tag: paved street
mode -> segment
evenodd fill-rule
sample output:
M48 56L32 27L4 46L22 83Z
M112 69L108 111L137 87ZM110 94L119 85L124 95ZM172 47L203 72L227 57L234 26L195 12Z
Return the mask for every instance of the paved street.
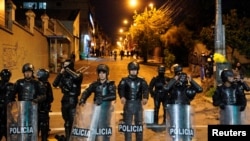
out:
M95 71L97 64L102 63L107 64L110 68L110 75L109 79L115 81L117 85L121 78L128 75L127 65L132 59L126 57L122 60L119 59L114 62L113 58L90 58L89 60L85 60L77 61L75 65L76 69L82 68L84 76L82 86L83 91L92 81L96 80L96 75ZM193 109L192 111L195 133L194 141L207 141L207 124L218 124L218 109L212 106L211 99L205 98L204 94L200 93L195 98L191 103ZM50 125L51 129L50 136L49 140L51 141L55 140L54 137L57 133L61 135L64 134L64 129L63 125L64 123L62 119L60 109L61 105L60 101L62 95L59 88L53 88L54 96L55 99L52 106L52 111L50 114ZM148 126L144 125L144 141L166 141L166 134L165 130L159 131L154 130L147 128ZM140 64L140 70L139 75L145 78L148 83L153 76L157 74L156 67L158 66L154 65L146 65ZM116 122L117 126L120 119L121 119L122 107L119 96L116 101L115 108ZM150 98L148 104L144 106L144 110L153 110L153 100L154 99ZM115 132L116 136L115 139L120 141L124 140L123 134L116 129ZM52 83L56 75L57 74L50 74L50 82ZM162 120L162 108L161 110L159 122L163 121ZM92 102L94 98L90 97L87 102ZM188 67L183 70L188 73ZM195 78L196 81L200 83L199 79Z

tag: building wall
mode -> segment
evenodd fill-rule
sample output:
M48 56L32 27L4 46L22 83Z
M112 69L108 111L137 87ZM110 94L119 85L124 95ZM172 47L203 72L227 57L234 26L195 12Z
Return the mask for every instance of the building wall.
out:
M6 68L11 70L12 72L12 76L11 81L15 81L23 76L22 72L22 68L23 64L28 63L32 63L37 71L38 68L44 68L48 69L48 62L49 57L48 52L49 54L47 38L38 30L34 27L34 33L29 32L29 31L14 21L13 24L12 31L5 30L2 28L0 28L0 38L1 36L0 45L0 55L1 53L0 65L1 69Z
M29 10L29 14L25 13L27 16L32 16L26 19L29 24L23 25L19 24L15 19L15 8L16 8L14 4L10 2L11 8L12 9L8 9L9 14L6 20L10 21L7 26L3 21L0 25L0 55L2 56L0 60L0 70L4 68L10 69L12 72L12 77L10 81L14 82L18 79L23 77L22 66L26 63L31 63L35 66L35 71L40 68L44 68L49 70L50 60L50 50L52 45L50 45L50 41L47 36L62 36L67 38L67 41L61 43L55 46L62 46L62 48L67 48L67 52L69 56L72 51L78 50L79 40L79 14L76 19L77 20L67 22L69 27L66 27L61 21L54 19L49 19L49 18L45 21L43 21L43 25L44 29L38 29L35 24L36 22L33 20L36 15L33 11ZM44 25L49 22L48 19L53 22L54 25L53 32L49 27ZM0 10L0 15L4 15L5 10ZM1 6L6 5L0 2Z

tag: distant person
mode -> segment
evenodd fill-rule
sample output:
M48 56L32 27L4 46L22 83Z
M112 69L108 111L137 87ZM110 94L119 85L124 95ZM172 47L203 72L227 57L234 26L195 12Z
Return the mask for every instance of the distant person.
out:
M116 62L117 58L117 51L115 49L113 56L114 54L114 59Z
M200 75L199 74L197 71L199 66L199 58L197 54L197 52L193 52L190 57L190 60L189 61L191 65L191 75L192 77L196 77Z
M121 50L120 53L121 60L123 60L124 54L124 50Z
M202 52L199 58L200 72L200 76L201 82L204 82L205 78L205 67L207 60L207 54L204 52Z

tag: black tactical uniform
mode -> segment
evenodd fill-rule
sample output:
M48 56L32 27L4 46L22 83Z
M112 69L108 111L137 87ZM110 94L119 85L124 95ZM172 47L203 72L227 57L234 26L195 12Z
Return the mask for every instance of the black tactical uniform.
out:
M95 122L98 123L98 128L106 128L110 127L111 110L110 112L110 110L112 106L112 101L116 99L116 89L115 82L113 81L108 80L109 70L108 66L104 64L99 64L97 67L96 71L98 75L98 79L90 84L89 87L84 90L80 99L80 104L84 104L89 96L93 93L94 93L94 103L101 106L101 109L99 115L100 115L98 121ZM96 140L109 141L111 137L107 136L98 136L97 135ZM100 75L101 71L102 73L106 73L106 77L104 78L103 76L101 79Z
M220 106L221 110L225 108L225 105L235 105L240 106L240 111L244 111L247 103L245 95L243 89L243 87L238 85L237 83L234 83L234 78L233 77L234 75L232 70L228 70L226 69L222 71L221 76L221 77L223 84L219 86L217 86L216 90L213 96L213 105L216 106ZM233 79L229 81L229 77L232 77ZM227 84L229 85L226 85Z
M128 77L125 77L120 80L118 87L118 92L120 97L123 102L124 106L123 111L124 111L123 116L124 124L128 125L132 125L134 118L134 124L137 125L142 125L143 123L143 109L142 104L146 104L148 99L149 94L148 85L145 79L138 77L139 65L137 62L133 61L128 64L128 69L129 73ZM137 132L136 135L136 141L143 141L143 132ZM131 141L132 139L131 133L127 132L125 134L125 141ZM132 74L133 71L136 71L136 74Z
M178 79L172 79L170 80L168 85L165 88L166 91L170 91L171 102L169 103L176 104L185 104L190 105L190 103L193 99L195 97L196 93L198 93L202 92L202 88L192 79L191 80L189 83L190 83L190 85L188 84L187 75L187 74L182 72L178 74Z
M169 119L167 120L169 127L168 126L169 134L171 129L176 130L184 129L190 131L191 134L186 134L186 132L181 134L178 132L171 134L173 141L181 141L179 140L191 141L193 136L192 131L193 131L192 127L190 107L190 103L194 98L196 94L197 93L202 92L202 87L197 84L191 77L188 77L186 73L182 72L182 67L178 65L174 68L175 74L175 75L164 88L166 91L170 93L171 101L169 105L168 103L166 108L169 115Z
M73 122L75 113L76 111L76 106L78 102L78 96L80 95L81 91L81 85L83 77L82 73L78 72L75 72L74 68L74 64L71 60L67 60L63 63L63 67L61 71L57 76L54 81L53 84L54 87L60 87L63 94L63 96L61 102L62 107L61 108L63 118L65 122L64 125L65 129L66 141L68 141L70 135Z
M39 69L37 73L37 77L39 81L43 83L43 84L46 89L46 99L41 103L39 103L38 108L38 132L42 131L41 132L42 141L46 141L48 140L49 132L49 122L50 116L49 118L49 113L51 109L51 104L53 101L54 100L52 88L50 82L48 81L49 75L49 71L45 69Z
M158 118L160 106L162 103L163 109L163 123L165 123L166 113L165 107L168 102L169 104L170 100L169 93L164 91L164 86L165 84L166 86L170 79L169 77L165 76L165 70L166 70L164 65L160 65L159 67L158 65L158 75L152 78L149 84L149 90L151 94L151 96L154 100L154 123L157 124L158 124Z
M10 102L15 101L15 97L11 94L13 94L13 83L9 82L10 79L12 74L10 70L6 69L3 69L0 73L1 80L0 81L0 140L2 140L3 135L7 141L7 109L7 104Z
M34 71L34 67L32 64L28 63L27 63L23 65L22 72L25 73L26 71L30 71L32 72L32 76L27 77L25 76L24 78L17 80L15 84L14 85L14 94L17 94L18 98L18 101L32 101L36 103L39 103L45 100L46 96L45 94L46 90L46 89L42 83L35 79L34 78L34 74L33 76Z

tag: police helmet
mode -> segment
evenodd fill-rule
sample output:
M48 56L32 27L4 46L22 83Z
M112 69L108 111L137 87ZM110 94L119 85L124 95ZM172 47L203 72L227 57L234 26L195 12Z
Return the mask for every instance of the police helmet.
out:
M164 65L159 65L158 68L158 73L165 73L166 68L165 67Z
M138 71L140 69L139 64L135 61L133 61L129 63L128 66L128 70L137 70Z
M37 72L37 78L41 81L47 81L49 77L49 71L45 69L39 69Z
M0 76L3 81L9 81L12 74L10 70L8 69L4 69L0 72Z
M23 73L27 71L31 71L34 72L34 67L31 63L27 63L23 65L22 70Z
M228 69L224 69L221 73L221 78L222 82L224 82L228 81L228 77L233 77L234 75L233 71Z
M174 64L172 67L175 74L176 75L180 73L181 71L182 73L182 67L178 64Z
M183 84L187 84L188 83L187 74L185 73L180 73L179 76L179 81L183 83Z
M96 69L96 70L98 74L102 71L106 73L108 76L109 72L109 67L107 65L103 64L99 64Z

